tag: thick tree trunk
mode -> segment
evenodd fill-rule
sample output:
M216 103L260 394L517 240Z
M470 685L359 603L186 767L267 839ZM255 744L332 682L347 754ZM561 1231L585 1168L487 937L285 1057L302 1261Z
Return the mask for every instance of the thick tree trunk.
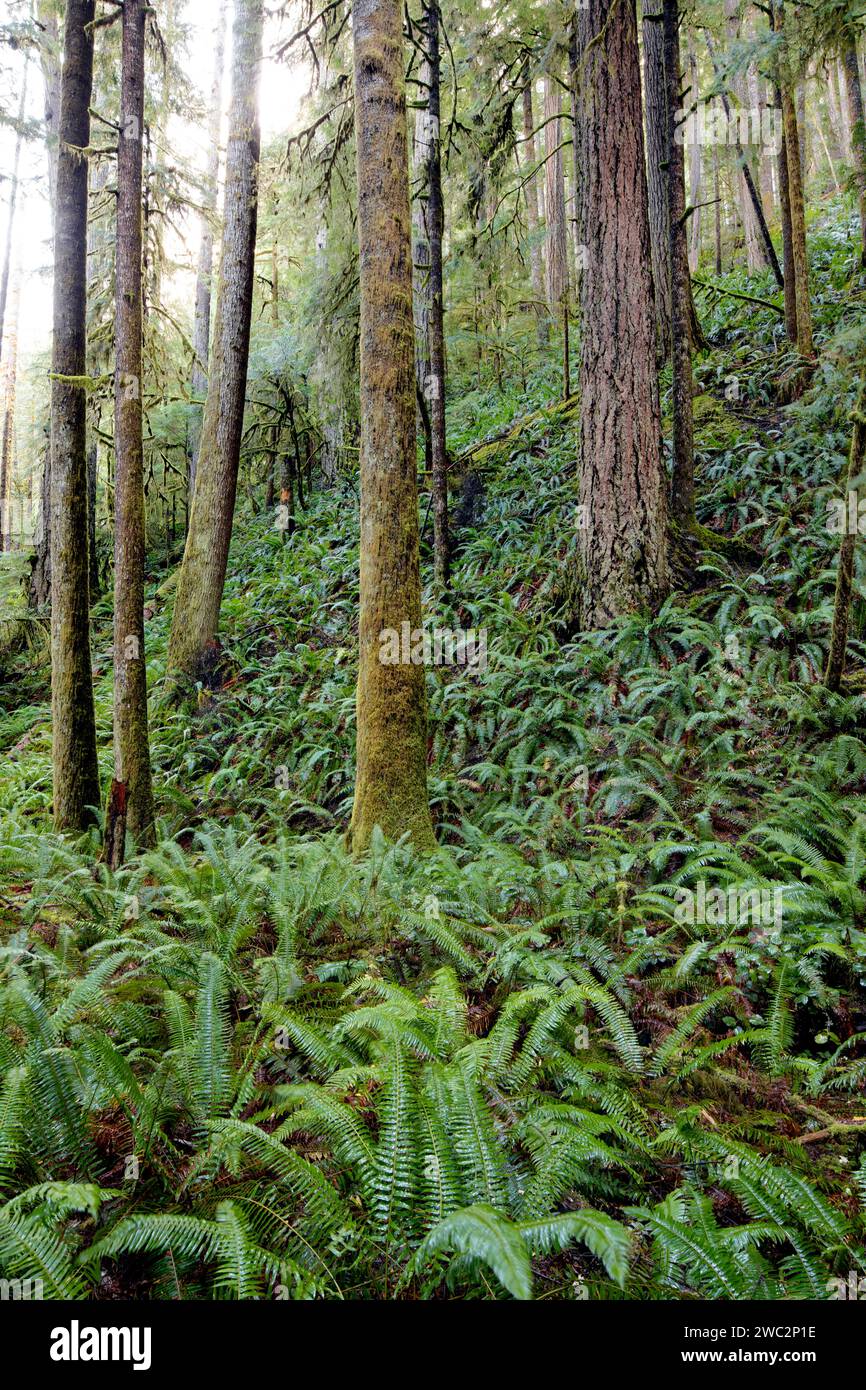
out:
M404 621L414 630L421 628L421 605L415 437L411 251L401 4L396 0L354 0L353 19L360 276L361 508L359 661L357 696L357 759L355 797L349 836L355 854L366 850L376 824L392 841L407 833L419 848L434 845L426 786L426 705L424 665L411 663L382 664L380 634L389 629L401 634Z
M260 145L258 83L262 50L263 0L237 0L233 39L233 82L226 167L224 226L213 352L197 472L188 532L179 579L169 649L168 670L195 679L204 657L215 642L231 537L242 436L253 293Z
M149 751L144 625L145 503L144 498L142 416L142 150L143 146L146 0L124 0L122 31L121 92L116 241L115 492L114 586L114 780L125 787L126 828L138 847L152 842L154 814ZM115 869L123 861L124 837L119 835L113 847Z
M581 202L581 240L587 249L587 269L581 284L582 328L580 470L579 500L581 508L578 619L585 628L604 626L622 613L655 606L667 592L666 485L661 446L661 422L655 366L655 334L637 30L634 6L611 0L592 0L577 13L581 81L578 130L583 187Z
M51 409L51 622L54 818L57 829L82 830L95 819L99 795L90 646L87 514L86 394L80 381L86 371L86 268L88 185L88 160L79 152L88 148L90 135L89 105L92 93L94 0L67 0L57 169Z
M864 104L855 43L851 41L846 45L843 57L843 67L845 78L845 95L851 133L851 152L858 194L861 235L861 265L866 266L866 127L864 123Z
M530 271L535 313L537 317L539 338L542 344L546 341L547 323L544 310L545 302L543 252L540 234L539 189L535 168L537 156L535 142L532 82L527 74L522 93L523 136L524 152L523 162L527 170L524 187L527 211L527 222L530 256Z
M669 212L667 182L667 106L664 65L664 39L662 21L661 0L642 0L648 196L652 273L655 295L656 349L658 362L664 362L670 354L671 332L671 306Z
M671 512L673 521L686 533L695 522L691 347L689 328L689 299L690 287L685 209L684 157L683 132L677 121L682 78L678 27L679 17L677 0L663 0L664 57L667 98L667 145L671 301L673 440L673 470L671 488Z
M209 116L209 153L205 179L200 228L200 239L196 283L191 389L194 402L203 401L207 390L211 319L214 228L218 197L223 78L227 17L227 0L220 0L214 55L214 67ZM201 431L201 409L196 405L193 421L188 485L191 498L194 490Z
M839 690L845 665L850 606L853 589L856 530L848 523L843 533L840 547L830 643L824 677L824 685L833 692ZM862 381L853 417L853 430L843 496L846 519L848 516L848 492L862 473L866 459L866 377Z
M447 590L450 574L450 554L445 406L445 367L443 257L444 210L441 178L439 0L425 0L422 19L429 74L427 168L427 217L429 240L429 336L430 370L425 390L430 419L434 541L434 570L437 587L441 594Z

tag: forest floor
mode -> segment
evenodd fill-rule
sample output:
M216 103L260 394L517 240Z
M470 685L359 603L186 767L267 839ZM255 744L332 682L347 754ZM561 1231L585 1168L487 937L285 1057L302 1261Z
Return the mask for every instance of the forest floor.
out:
M38 623L8 626L0 676L0 937L0 1062L6 1074L0 1114L0 1262L28 1270L38 1243L40 1273L63 1297L362 1297L823 1298L866 1261L866 935L866 696L832 696L819 684L829 631L838 538L827 530L827 506L845 466L853 401L852 329L863 318L866 282L853 268L854 238L836 208L811 230L819 367L809 393L781 409L776 385L792 365L777 314L714 296L698 304L711 347L696 360L699 520L744 544L735 561L705 552L696 589L602 633L573 634L561 609L562 577L576 542L574 410L550 409L555 362L505 389L465 389L449 414L449 447L460 458L473 448L472 479L456 509L453 609L426 608L427 624L487 631L487 668L429 670L429 790L441 848L428 856L378 842L360 863L342 845L353 792L357 539L353 482L314 495L288 538L245 505L239 510L223 609L223 657L210 685L180 710L162 701L171 571L153 561L146 608L160 845L113 876L98 863L96 838L74 845L49 831L51 777L44 633ZM110 780L110 602L94 610L94 662L103 780ZM849 659L865 665L866 606L858 583ZM769 283L734 275L719 283L768 296Z

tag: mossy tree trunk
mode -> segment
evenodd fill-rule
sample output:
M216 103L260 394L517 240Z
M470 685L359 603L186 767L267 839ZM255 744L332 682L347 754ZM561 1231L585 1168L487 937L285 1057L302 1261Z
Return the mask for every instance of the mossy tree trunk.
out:
M418 847L430 847L434 842L426 785L426 701L424 665L380 663L380 635L385 628L400 631L403 621L420 628L421 608L415 433L411 250L401 7L397 0L356 0L353 12L354 65L360 267L361 500L359 666L357 697L357 760L355 798L349 836L354 852L364 852L376 824L390 840L407 833Z
M179 579L168 656L168 671L195 679L205 655L215 642L231 537L237 486L247 373L253 293L260 145L258 90L262 52L263 0L237 0L233 36L233 70L226 167L224 227L212 359L189 527Z
M861 265L866 266L866 127L864 123L864 103L855 41L851 39L846 43L842 63L845 79L845 102L851 134L851 151L858 195L861 235Z
M191 388L194 401L204 400L207 388L210 339L214 237L214 223L217 208L221 126L223 110L222 99L227 19L227 0L220 0L217 22L208 134L209 147L200 225L200 239L196 281ZM194 491L201 427L201 411L196 405L192 434L188 483L190 499Z
M581 243L587 248L586 267L581 278L582 357L581 385L579 573L577 619L586 628L604 626L621 613L655 606L668 590L666 481L662 458L660 409L655 364L655 330L636 17L634 5L613 0L591 0L578 13L579 62L581 74L578 129L583 186L581 200Z
M440 593L447 591L450 575L450 552L445 414L445 363L443 257L444 212L441 169L440 104L440 14L438 0L425 0L422 17L428 81L427 159L426 163L427 225L429 240L429 262L428 315L430 368L426 391L430 417L434 542L434 570L437 587Z
M839 553L831 636L823 684L832 691L839 691L845 664L851 599L853 590L856 532L848 523L843 533ZM845 505L844 515L848 517L848 492L862 473L866 456L866 375L861 380L861 386L853 418L853 429L843 497Z
M678 0L664 0L663 15L664 62L667 103L667 173L672 362L673 466L671 489L671 512L673 520L684 534L693 528L695 520L692 396L693 392L690 332L690 281L686 222L683 130L676 117L681 105L680 96L682 75L680 53Z
M90 136L89 107L92 93L94 0L67 0L56 187L52 373L50 494L52 714L55 825L59 829L81 830L95 819L99 798L89 625L89 597L86 434L86 394L83 383L86 366L86 269L88 186L87 150Z
M149 751L144 625L145 506L143 476L142 403L142 154L144 125L145 33L147 0L125 0L122 19L121 112L119 141L116 245L115 418L114 658L114 780L125 788L126 828L137 846L152 843L154 814ZM124 852L123 833L113 839L113 867L118 867Z

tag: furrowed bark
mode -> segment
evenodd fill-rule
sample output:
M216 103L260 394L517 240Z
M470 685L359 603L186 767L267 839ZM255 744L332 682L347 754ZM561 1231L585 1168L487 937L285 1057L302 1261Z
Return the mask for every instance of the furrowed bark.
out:
M147 0L125 0L122 19L121 114L119 143L116 248L114 634L114 781L124 786L125 825L137 846L152 844L154 815L149 752L144 620L145 511L142 424L142 152L144 128L145 28ZM124 836L119 833L112 847L112 867L118 868L124 856Z
M93 59L92 25L96 0L67 0L57 171L51 408L51 622L54 819L57 830L81 830L95 820L99 794L90 646L87 512L86 395L82 382L86 366L86 273L88 166L82 151L89 146Z
M366 850L375 825L392 841L407 833L419 848L434 845L426 786L426 702L424 665L380 663L380 635L385 629L420 628L421 610L415 435L411 252L401 5L398 0L356 0L353 12L354 64L360 268L361 514L359 652L356 787L349 839L355 854Z
M237 0L233 39L233 77L226 166L224 230L211 368L189 526L179 580L168 655L168 671L196 680L203 660L216 639L231 537L240 456L252 308L260 146L258 83L262 49L263 0Z
M579 591L576 617L585 628L604 626L621 613L654 607L667 593L666 486L661 447L661 423L655 364L655 336L637 32L634 6L615 0L592 0L577 13L581 81L578 134L584 183L581 200L581 242L587 247L587 264L581 283L582 356L581 383Z

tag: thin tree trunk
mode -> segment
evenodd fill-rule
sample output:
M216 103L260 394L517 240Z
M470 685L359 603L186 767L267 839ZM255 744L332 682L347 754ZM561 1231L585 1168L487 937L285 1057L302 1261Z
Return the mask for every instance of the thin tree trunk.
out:
M672 353L673 467L671 487L671 512L673 520L684 533L695 525L691 347L689 329L689 291L690 287L685 212L684 147L677 119L681 81L678 0L663 0L664 57L667 98L667 173L669 212L669 247L672 317L671 321Z
M620 614L657 605L667 591L666 484L661 448L661 421L656 373L648 205L644 156L639 55L634 7L611 0L591 0L577 13L581 84L579 107L580 162L584 182L581 200L581 241L587 248L587 270L581 284L582 353L579 503L581 507L578 619L586 629L607 625Z
M22 126L26 112L26 100L28 67L25 61L19 110L19 128L17 132L10 185L6 233L2 267L0 271L0 362L1 364L4 346L6 309L10 277L12 250L18 191L20 158L23 141Z
M798 126L792 88L787 82L782 82L781 92L791 226L792 257L794 272L797 321L797 349L804 359L814 359L805 224L805 209L802 179Z
M138 847L152 843L154 814L149 752L144 620L145 509L143 471L142 402L142 160L144 108L146 0L125 0L123 11L121 74L121 115L119 144L116 248L115 491L114 584L114 781L123 786L127 830ZM124 862L124 835L118 835L112 847L112 868Z
M786 334L790 343L797 344L797 311L796 278L793 251L793 241L786 141L783 127L778 154L778 172L780 215L783 249L784 291L784 307ZM775 91L777 107L782 112L782 100L780 87L776 86Z
M88 194L88 160L78 152L89 147L95 0L67 0L57 174L51 408L51 621L54 817L56 829L80 830L95 820L99 794L90 646L87 517L86 396L81 381L86 369L86 262Z
M213 351L197 472L188 532L179 579L168 655L168 670L195 679L205 656L215 643L229 551L238 478L250 336L258 204L258 172L260 149L258 85L262 51L263 0L237 0L233 38L233 78L226 167L224 226Z
M535 144L532 82L527 73L522 92L522 105L526 175L524 188L527 210L527 222L530 253L530 271L535 313L537 317L539 338L542 345L546 340L547 323L544 309L545 302L543 252L539 229L540 225L538 180L535 172L536 158L536 148Z
M722 238L721 233L722 211L720 177L718 147L714 142L713 149L713 176L714 198L714 264L716 277L721 276L723 272L722 263Z
M443 256L444 210L441 175L440 114L440 57L439 34L440 16L438 0L425 0L422 17L428 69L427 216L429 243L429 335L430 369L426 393L430 416L434 544L434 570L437 587L441 594L447 590L450 574L450 554L445 406L445 368Z
M360 272L361 515L359 649L356 786L349 839L355 854L365 851L377 824L389 840L407 834L419 848L434 844L426 787L426 700L424 664L402 661L383 663L382 633L420 629L421 609L415 434L411 248L401 6L398 0L354 0L353 29Z
M220 0L214 55L214 65L208 129L209 151L200 224L200 239L196 283L191 389L194 402L203 401L207 390L211 316L214 236L214 223L217 209L222 117L222 99L227 19L227 0ZM193 420L188 484L190 497L194 490L201 431L201 408L196 405Z
M562 144L561 99L559 85L554 76L545 75L544 84L545 185L546 245L545 265L546 275L546 296L549 315L555 324L560 318L562 302L568 290L567 242Z
M856 528L846 523L840 546L831 634L827 662L824 675L824 685L833 692L839 690L845 665L851 599L853 590ZM853 427L844 494L844 515L848 518L848 494L852 484L861 476L866 460L866 376L861 381L861 385L853 416Z
M2 433L0 444L0 551L12 551L12 504L15 458L15 432L18 354L18 328L20 313L20 280L16 272L13 282L9 316L5 326L6 355L3 367L4 391Z
M846 44L843 59L846 101L851 133L851 151L857 188L861 231L861 264L866 268L866 127L864 123L864 104L855 43L851 41Z
M667 186L667 106L664 65L664 41L661 6L662 0L642 0L642 26L644 59L648 197L652 271L655 310L657 359L659 363L666 361L670 354L671 334L671 304L669 210Z

